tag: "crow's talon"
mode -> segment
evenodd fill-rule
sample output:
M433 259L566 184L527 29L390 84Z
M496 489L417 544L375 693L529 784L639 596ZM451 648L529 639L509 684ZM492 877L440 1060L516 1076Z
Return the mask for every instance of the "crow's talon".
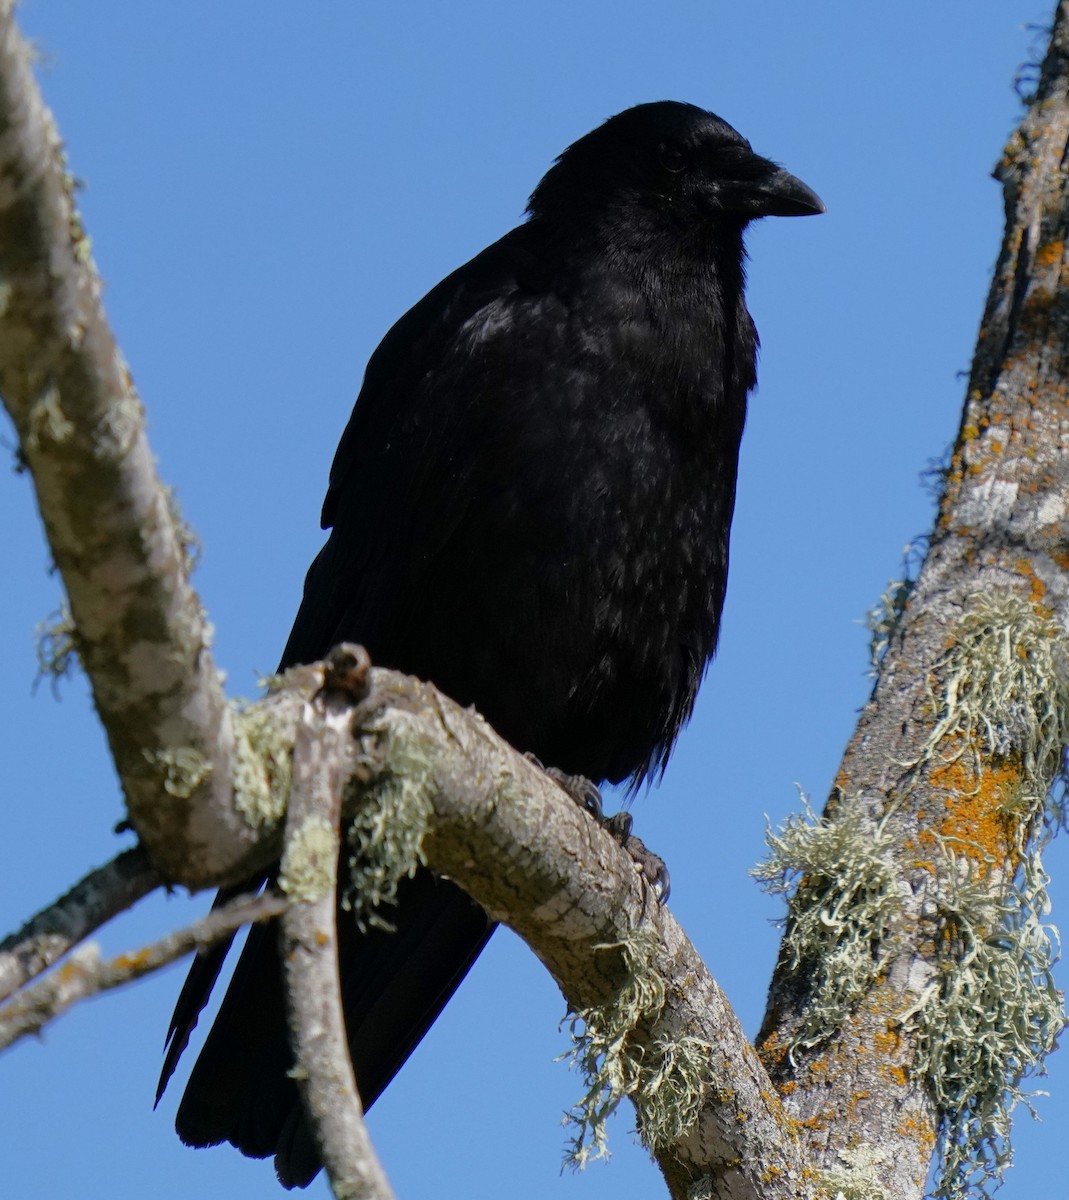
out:
M610 817L604 818L602 823L608 832L626 849L631 838L633 825L633 819L630 813L626 811L620 811Z
M653 891L660 905L666 903L670 893L669 873L664 860L647 849L642 841L632 833L633 819L629 812L621 811L607 817L604 813L600 791L590 780L581 775L570 775L556 768L546 767L536 755L528 752L525 757L545 773L581 807L591 815L597 823L609 833L628 854Z
M624 847L639 871L653 890L660 905L666 904L669 898L671 888L669 871L663 859L649 850L640 839L634 836L629 836Z
M594 783L583 775L573 775L553 767L547 767L534 753L526 752L525 757L540 769L568 794L570 798L601 824L605 823L602 801L600 791Z

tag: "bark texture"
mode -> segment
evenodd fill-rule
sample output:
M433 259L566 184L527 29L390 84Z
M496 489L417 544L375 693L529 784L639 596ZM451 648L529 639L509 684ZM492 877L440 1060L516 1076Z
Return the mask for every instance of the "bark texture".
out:
M257 896L241 896L225 906L215 909L202 919L147 946L107 961L102 959L99 944L85 941L75 948L57 970L24 988L0 1008L0 1052L21 1038L37 1033L77 1002L134 981L234 933L249 923L278 917L287 907L286 899L267 891Z
M241 747L209 652L210 628L188 578L187 537L159 480L145 433L143 410L102 308L100 286L57 131L31 74L29 50L14 24L11 0L0 1L0 392L18 433L21 459L32 475L42 521L69 599L73 622L68 632L86 669L133 820L157 868L171 881L202 888L223 874L241 878L256 858L262 838L232 803L232 775L240 765Z
M944 1158L943 1186L953 1193L1000 1170L1008 1149L997 1121L1012 1105L1021 1071L1036 1067L1064 1020L1049 977L1050 951L1041 928L1045 897L1038 848L1048 791L1060 773L1067 729L1066 647L1069 643L1069 399L1069 259L1066 255L1069 116L1069 6L1062 0L1036 94L995 171L1005 195L1005 234L979 335L962 419L929 547L918 577L886 619L887 644L873 693L850 741L822 822L790 831L772 866L800 875L760 1042L761 1053L816 1166L840 1176L866 1174L892 1198L921 1197L937 1138ZM822 873L839 855L837 878Z
M161 885L161 880L142 849L138 847L121 854L104 866L92 872L61 898L26 923L23 928L0 943L0 1002L56 962L74 946L114 916L132 907L139 900Z
M1066 179L1069 0L1062 0L1037 95L999 166L1008 224L930 551L904 606L888 613L886 653L823 820L801 821L778 838L767 877L794 886L790 921L758 1055L685 935L613 839L480 720L423 683L379 669L351 718L319 703L322 668L293 671L265 700L237 711L226 705L209 652L207 625L189 581L182 529L155 474L137 399L100 307L99 288L57 137L32 79L7 0L0 0L0 382L71 605L75 645L86 667L137 830L160 878L194 887L225 882L279 857L286 802L297 794L283 875L299 902L288 932L299 1055L318 1079L318 1033L338 1030L327 920L338 805L361 847L346 885L371 898L420 859L455 879L494 916L516 928L552 973L576 1016L577 1057L591 1078L579 1125L596 1142L598 1114L627 1095L675 1200L805 1200L823 1186L855 1196L919 1197L935 1140L942 1136L951 1187L1000 1163L997 1116L1012 1098L1016 1075L1038 1060L1061 1024L1042 933L1043 877L1035 844L1069 727L1069 574ZM89 991L117 984L220 931L214 927L103 966L86 954L16 996L0 1016L17 1037ZM354 1097L342 1071L310 1094L310 1107L348 1128L319 1127L325 1158L339 1194L387 1190L372 1167L353 1166ZM24 931L1 963L16 987L44 968L131 891L120 871L58 941L38 923ZM310 825L300 803L319 795L330 815ZM304 955L323 986L303 996Z

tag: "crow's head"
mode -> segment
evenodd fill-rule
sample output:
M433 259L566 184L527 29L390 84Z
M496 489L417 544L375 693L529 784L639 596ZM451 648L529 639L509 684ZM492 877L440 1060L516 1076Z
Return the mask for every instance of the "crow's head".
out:
M639 105L621 112L568 147L540 183L531 198L529 210L534 218L566 215L573 220L584 214L657 213L675 224L719 218L740 224L761 216L792 216L824 213L825 205L807 185L773 162L754 153L748 141L721 118L695 106L679 102L663 101Z

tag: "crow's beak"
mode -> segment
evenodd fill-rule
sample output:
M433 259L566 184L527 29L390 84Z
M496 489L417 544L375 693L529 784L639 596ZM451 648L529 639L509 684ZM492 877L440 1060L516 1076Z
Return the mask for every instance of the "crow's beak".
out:
M752 195L755 203L754 215L790 216L815 215L825 213L826 207L817 194L799 179L785 170L777 167L767 176L755 184Z
M796 216L822 214L826 211L824 204L816 194L799 179L774 163L757 155L753 155L742 161L734 178L718 180L715 193L717 205L721 210L737 214L748 220L768 216Z

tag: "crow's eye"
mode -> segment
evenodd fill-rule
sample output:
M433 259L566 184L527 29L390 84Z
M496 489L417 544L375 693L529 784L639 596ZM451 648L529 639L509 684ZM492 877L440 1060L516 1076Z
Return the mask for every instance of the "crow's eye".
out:
M666 146L661 149L660 158L661 165L668 171L674 174L682 172L687 167L687 157L682 150L673 146Z

